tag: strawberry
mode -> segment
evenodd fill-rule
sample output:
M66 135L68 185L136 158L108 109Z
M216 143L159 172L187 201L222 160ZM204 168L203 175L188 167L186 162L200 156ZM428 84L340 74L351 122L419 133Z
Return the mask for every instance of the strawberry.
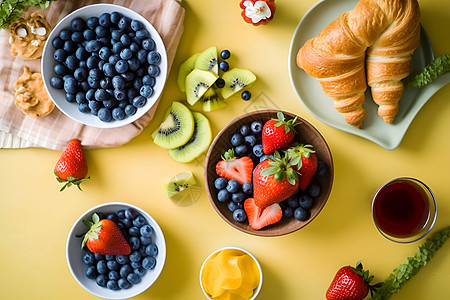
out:
M363 300L368 294L370 290L371 294L379 287L380 287L382 283L380 283L373 285L369 285L373 278L373 276L369 276L369 271L364 271L360 260L355 267L345 266L339 269L326 293L326 300Z
M89 176L87 179L86 177L88 169L85 157L79 140L74 139L69 142L61 156L58 161L55 167L54 172L58 181L65 183L63 187L59 190L62 191L67 187L69 187L72 185L76 185L81 191L80 184L84 181L89 180Z
M266 24L273 18L276 6L273 0L243 0L240 2L240 6L243 10L241 14L244 20L248 23L252 24L256 26L262 24Z
M258 164L253 173L253 183L255 204L259 207L263 209L275 203L281 202L291 196L295 192L298 187L299 181L297 172L291 167L285 155L282 159L279 153L275 151L273 159L267 159Z
M279 221L282 217L282 210L279 204L275 203L263 209L256 205L254 198L250 198L244 201L244 209L247 215L248 221L251 228L255 230L258 230L264 227L275 223Z
M290 163L292 164L294 169L301 175L299 181L299 186L300 190L306 190L315 174L318 167L318 160L312 145L295 144L287 150L287 155Z
M294 139L296 122L296 118L286 121L284 116L282 112L277 112L277 118L273 118L265 123L263 127L262 134L262 139L263 151L266 155L271 154L276 151L284 149L290 146Z
M118 226L112 220L106 219L101 220L95 212L92 217L92 221L83 220L84 224L90 228L88 232L84 236L82 244L82 248L86 245L91 252L104 255L130 255L131 249Z
M241 185L246 182L251 182L252 178L253 166L253 162L251 158L246 156L239 158L235 157L233 149L227 150L222 157L222 160L216 164L216 173L220 176L226 178L227 180L236 179Z

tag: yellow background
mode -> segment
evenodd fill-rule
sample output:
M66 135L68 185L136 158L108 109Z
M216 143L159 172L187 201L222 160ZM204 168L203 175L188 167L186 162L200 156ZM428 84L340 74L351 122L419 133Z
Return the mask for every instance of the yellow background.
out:
M65 249L67 235L74 221L85 211L98 204L111 201L129 202L146 210L158 221L166 237L167 257L165 268L155 284L135 299L203 299L198 279L201 263L212 251L223 246L234 245L247 249L259 259L264 273L264 282L259 299L324 299L325 292L338 268L362 260L375 276L374 281L381 281L397 266L414 253L421 242L408 245L395 244L383 238L374 227L370 214L370 194L385 181L398 176L414 176L428 183L437 197L439 214L434 230L450 225L450 190L449 186L450 148L450 86L444 87L428 101L412 123L399 147L391 152L362 138L331 128L311 116L296 97L288 76L288 52L293 32L305 12L318 1L313 0L293 1L278 1L275 17L268 25L255 27L242 21L238 0L185 0L182 5L186 10L185 29L166 88L154 119L141 135L122 147L86 151L91 181L83 183L83 193L74 187L61 193L52 170L62 152L40 149L0 150L1 213L0 218L0 299L96 299L74 280L66 264ZM201 51L212 45L231 51L230 65L250 69L259 77L252 89L253 100L245 102L236 97L225 109L208 114L215 134L231 120L245 112L267 107L294 112L311 122L325 137L332 151L335 167L334 186L327 204L317 218L304 229L283 237L263 238L247 235L229 226L216 214L203 190L197 202L181 206L164 197L161 186L175 174L191 170L203 185L203 158L188 164L178 163L170 159L166 151L153 144L150 136L160 122L172 101L186 99L176 86L176 76L179 65L193 53ZM448 299L450 292L450 242L448 242L427 266L391 299ZM450 2L446 0L421 0L421 21L431 40L436 56L450 52Z

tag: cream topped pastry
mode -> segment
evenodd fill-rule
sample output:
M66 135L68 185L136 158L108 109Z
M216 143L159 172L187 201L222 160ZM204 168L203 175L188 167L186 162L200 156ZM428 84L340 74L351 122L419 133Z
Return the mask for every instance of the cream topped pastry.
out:
M241 14L245 21L254 25L265 24L269 22L273 17L275 9L275 4L273 0L241 0L240 6L243 10Z
M45 43L50 33L51 28L44 16L37 13L32 13L24 16L15 21L9 26L10 34L9 42L11 46L11 55L15 56L19 56L25 59L30 60L41 58Z
M46 116L51 113L54 108L54 104L51 100L45 89L41 73L38 72L34 73L30 72L29 67L23 67L24 72L17 80L14 85L15 95L15 105L24 113L34 118Z

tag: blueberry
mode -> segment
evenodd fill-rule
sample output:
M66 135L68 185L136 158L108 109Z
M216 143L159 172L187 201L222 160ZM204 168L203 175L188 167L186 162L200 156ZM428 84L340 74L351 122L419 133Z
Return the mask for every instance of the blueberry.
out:
M86 24L88 28L93 29L99 25L99 18L97 17L90 17L86 20Z
M59 90L62 90L64 87L64 82L62 78L57 76L55 76L51 78L50 82L51 86Z
M70 77L65 80L64 81L64 89L67 93L74 94L77 92L77 82L75 78L71 77Z
M99 17L99 24L104 27L110 27L111 25L111 17L109 13L102 13Z
M132 41L130 36L126 34L122 34L119 40L120 40L121 43L125 46L130 46L130 45Z
M96 270L96 267L94 266L88 266L85 271L85 274L87 278L91 279L95 279L98 274Z
M101 88L106 90L107 89L113 88L112 87L112 79L109 77L104 77L100 80L100 84L99 82ZM106 65L105 63L104 67L105 69L105 65Z
M146 256L142 261L142 267L147 270L153 269L156 265L156 259L152 256Z
M95 261L95 259L94 254L90 252L87 252L83 255L82 260L85 265L93 265Z
M117 215L120 219L124 219L125 217L125 210L123 209L118 211L117 210Z
M283 215L286 217L292 217L294 213L294 211L292 207L288 206L287 206L283 208Z
M144 276L146 272L146 269L145 269L141 267L137 267L136 269L135 267L133 272L140 277Z
M117 281L120 277L120 276L119 272L118 272L114 270L113 270L108 273L108 277L110 280L114 280Z
M131 22L131 28L132 30L137 31L143 28L143 26L142 22L141 22L137 20L133 19Z
M140 63L137 58L132 58L127 60L129 67L129 68L131 71L135 71L139 69L140 65Z
M132 41L129 47L130 49L133 53L137 53L141 48L142 47L138 44L136 42Z
M132 220L125 217L126 218L120 219L120 223L121 222L124 224L125 228L128 228L132 227Z
M116 258L117 263L122 264L120 265L124 265L127 264L129 260L127 255L116 255L115 260Z
M140 245L140 239L137 237L133 236L132 238L131 236L129 240L128 240L131 250L135 250L139 249Z
M292 208L297 208L299 205L299 199L297 198L298 197L293 195L291 196L287 199L285 200L288 206Z
M101 254L94 253L94 256L97 261L105 259L105 255L101 255Z
M101 101L105 100L109 98L109 96L108 92L104 89L97 89L95 92L95 98L97 101Z
M79 61L76 57L75 55L70 55L65 59L64 63L67 68L71 70L75 70L78 66L79 68Z
M132 105L130 104L126 106L124 111L127 116L132 116L136 113L137 109Z
M66 93L65 96L65 100L68 102L75 102L75 94Z
M140 229L140 234L144 237L152 237L153 233L153 229L150 225L146 224L147 225L143 225ZM144 220L145 222L145 219Z
M90 41L95 39L96 35L94 31L90 29L87 29L83 31L83 37L86 41ZM87 46L87 43L86 44Z
M147 56L147 60L149 64L154 65L155 65L159 64L161 60L161 56L159 52L155 51L150 51Z
M121 277L126 278L127 275L133 271L132 267L128 264L125 264L120 268L119 273Z
M220 78L218 78L215 83L216 87L219 88L223 88L225 86L225 82L224 79Z
M111 110L108 109L104 107L103 107L98 110L98 116L101 121L105 122L109 122L113 119L112 118Z
M89 107L87 102L83 103L82 103L78 106L78 110L83 113L88 113L92 110Z
M263 148L262 144L258 144L254 146L253 145L253 150L252 150L256 157L260 158L260 157L264 155Z
M127 278L127 279L131 284L135 284L139 283L140 279L140 277L136 274L133 272L134 273L129 273L126 278Z
M136 31L136 37L140 40L146 39L146 38L150 37L150 33L145 29L141 29L141 30Z
M131 287L131 284L125 279L127 278L120 278L118 281L118 285L120 289L127 289Z
M60 32L59 36L62 40L67 41L65 40L69 40L71 39L72 31L68 29L64 29Z
M89 53L97 52L101 49L102 45L101 43L95 40L91 40L87 42L86 47L85 46L86 51L91 52Z
M146 98L142 96L138 96L134 98L133 97L132 104L133 106L137 108L143 107L146 103L147 102L147 98Z
M132 88L131 88L127 90L127 97L128 99L132 99L139 95L139 93L138 89ZM136 81L136 79L133 84L134 87Z
M320 190L320 185L315 183L312 183L308 188L308 193L311 197L315 198L315 197L319 196L321 189Z
M133 79L135 78L135 74L132 72L126 72L119 75L128 83L129 81L128 86L126 82L126 87L130 87L132 84ZM128 61L127 62L128 64ZM129 67L129 64L128 65Z
M130 235L134 236L138 236L140 235L140 231L138 227L134 226L130 227L128 231Z
M85 81L83 81L79 83L79 87L80 87L82 91L86 92L91 89L90 85L88 83L86 79Z
M233 213L233 219L238 222L242 223L243 222L247 219L247 216L244 210L245 209L240 208L238 209L236 209Z
M108 279L106 275L102 274L102 275L97 276L96 281L97 285L101 286L102 287L106 287L106 286Z
M131 50L129 48L125 48L121 50L119 56L120 54L121 59L126 60L130 59L131 58L133 54Z
M307 211L302 207L297 207L294 212L294 218L300 221L304 221L308 219L309 215L308 211Z
M247 156L250 152L251 149L249 145L245 144L244 144L237 146L235 149L235 154L239 157Z
M231 195L225 188L223 189L222 189L218 192L217 197L219 202L225 202L231 199Z
M88 70L84 68L76 68L74 72L74 78L78 81L84 81L88 76Z
M120 60L115 64L115 68L117 72L121 74L121 73L125 73L128 70L129 66L127 62L127 61L124 60Z
M125 88L125 80L120 76L114 76L112 79L112 86L115 88L113 89L122 90Z
M77 59L82 60L87 60L85 59L89 58L89 53L84 49L86 48L80 47L76 49L75 55Z
M64 40L63 40L58 36L56 37L52 40L52 45L55 50L57 49L61 49L64 45Z
M327 166L326 165L323 161L318 161L318 166L315 174L319 176L322 176L326 174L328 170Z
M152 87L154 86L155 82L155 78L149 75L146 75L142 77L142 84L144 85L148 85Z
M97 90L93 89L91 89L87 91L85 95L86 99L89 101L95 101L95 91Z
M224 61L221 61L219 64L220 71L221 69L224 73L225 72L229 70L229 66L228 62Z
M76 49L77 51L77 47L76 44L71 40L67 40L69 41L65 41L64 44L63 48L66 52L72 54L70 53L75 53Z
M125 117L125 113L123 109L119 107L117 107L112 110L112 118L115 120L123 120Z
M140 89L140 95L146 98L150 98L153 93L153 88L151 86L147 85L143 85Z
M99 261L98 261L96 266L97 268L97 272L100 274L105 274L109 271L108 270L107 264L105 260L101 260Z
M244 182L242 186L242 190L245 194L250 195L253 193L253 189L252 182Z
M98 38L99 37L107 37L109 32L108 29L100 25L95 28L95 32Z
M246 101L250 100L252 95L251 95L250 91L243 91L241 94L241 98L245 101Z
M155 77L159 75L160 71L159 67L155 65L149 65L148 70L147 68L148 75Z
M269 159L273 160L273 156L271 155L264 155L260 157L260 162L265 161L263 160Z
M299 197L298 202L301 207L305 209L309 209L311 206L312 208L313 200L310 195L303 195Z
M122 16L120 13L115 11L110 14L110 19L111 23L116 24L118 24L119 21Z
M154 256L153 257L157 256L158 252L158 248L157 245L152 243L152 244L147 245L145 248L145 254L146 254L150 256Z
M60 62L64 62L66 59L68 55L66 51L62 49L57 49L56 51L55 49L53 56L55 61Z
M237 180L235 179L230 179L227 184L226 189L229 193L235 193L239 191L241 187L241 186Z
M226 50L222 50L220 54L220 57L225 60L229 58L231 54L230 55L230 51L225 49Z
M239 133L234 133L231 138L230 141L233 146L238 146L242 144L243 142L244 144L244 136L243 136Z
M244 140L248 145L252 147L256 145L257 141L257 138L253 135L246 135L244 138Z
M107 260L107 267L109 270L113 270L115 271L119 270L119 265L116 260Z
M108 60L109 63L115 66L115 65L120 59L120 55L118 54L113 54L115 55L111 55ZM115 73L115 70L114 71Z
M119 290L119 288L118 284L116 280L111 280L111 279L107 281L106 286L108 289L113 290Z
M247 197L248 196L244 193L240 191L237 192L232 194L232 201L237 203L239 202L243 202Z
M86 64L88 68L92 69L97 67L100 60L101 59L97 56L91 56L86 59Z
M148 53L145 49L142 49L137 52L136 57L139 61L139 62L144 63L148 62L147 61L147 57Z
M228 209L232 212L233 212L237 209L242 208L242 203L237 203L233 201L229 201L227 205Z
M152 238L150 237L140 236L140 241L142 246L146 246L152 243Z
M252 122L250 127L252 132L255 134L260 134L262 130L263 126L261 122L257 121L253 121L255 122Z
M101 48L100 47L99 53L98 51L99 57L103 60L108 60L109 58L112 54L111 50L107 47L105 46Z
M214 185L217 190L220 190L226 188L228 182L227 179L226 179L222 177L218 177L214 182Z
M73 41L75 43L82 43L84 40L83 32L73 32L71 37L71 41Z
M133 251L129 256L130 261L135 262L137 262L141 260L142 256L140 252L138 251Z
M144 39L141 44L143 49L148 51L152 51L155 47L155 43L153 39L149 38L145 39Z
M126 92L123 90L114 90L114 95L115 99L119 100L120 101L125 100L126 96Z

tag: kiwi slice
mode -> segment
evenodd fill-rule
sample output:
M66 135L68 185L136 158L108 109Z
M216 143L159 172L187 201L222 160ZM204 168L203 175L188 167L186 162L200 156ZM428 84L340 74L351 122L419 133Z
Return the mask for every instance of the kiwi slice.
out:
M195 69L200 69L210 71L216 74L218 74L218 61L217 48L216 46L212 46L200 53L200 54L197 58L195 64Z
M169 109L166 114L166 117L164 121L153 135L154 139L154 143L163 148L168 149L173 149L185 144L188 142L192 135L194 130L194 121L192 113L186 106L179 102L174 101Z
M195 63L200 53L196 53L190 57L180 65L177 79L177 83L181 92L186 92L186 87L185 82L186 84L186 77L195 67Z
M187 75L186 80L186 91L187 101L190 105L194 105L203 95L214 83L218 79L218 75L212 72L204 70L199 69L195 69Z
M220 98L216 91L212 86L211 88L207 90L201 99L203 107L203 111L208 112L214 111L225 107L227 104L225 101Z
M221 90L222 98L226 99L233 95L243 88L251 84L256 81L256 77L251 71L247 69L234 68L229 71L225 72L222 77L225 82L225 86Z
M182 192L197 183L195 178L191 171L186 171L188 172L181 173L174 176L169 182L164 184L163 188L166 195L166 196L170 198Z
M169 150L169 156L176 161L185 163L189 162L193 160L199 156L207 150L212 140L212 132L209 120L202 114L198 112L193 112L195 124L194 132L190 140L184 145L175 149Z

